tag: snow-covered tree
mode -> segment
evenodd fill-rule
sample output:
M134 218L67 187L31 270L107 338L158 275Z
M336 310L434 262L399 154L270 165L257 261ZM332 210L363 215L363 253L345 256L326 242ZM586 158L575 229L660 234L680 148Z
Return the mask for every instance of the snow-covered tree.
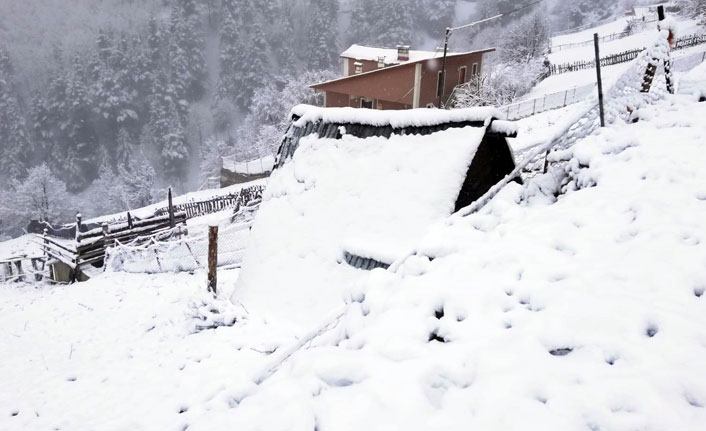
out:
M322 105L323 101L322 95L314 92L309 86L315 83L329 80L335 77L335 73L328 71L310 71L298 76L281 78L256 91L248 114L244 122L238 131L238 139L237 152L258 156L275 153L288 124L288 116L291 109L298 104Z
M375 41L378 46L390 47L394 47L398 45L410 45L412 41L413 15L413 11L409 6L405 0L385 0L379 4L377 12L379 19L376 24L377 28L383 29L378 36Z
M145 160L139 161L134 157L129 164L119 166L119 181L122 186L123 196L123 202L128 209L140 208L151 204L154 200L154 186L156 174L151 165Z
M499 45L499 53L500 61L509 63L513 62L524 63L528 63L534 59L543 58L547 49L550 44L550 27L543 13L533 13L522 18L509 26L505 31Z
M125 192L123 184L115 174L112 169L107 163L103 163L100 168L98 176L88 189L86 194L89 198L91 214L98 216L106 215L122 211L125 207Z
M30 143L25 120L23 116L14 83L14 69L5 49L0 46L0 170L9 178L17 178L23 175L26 161L24 156L30 151Z
M24 180L15 182L13 186L14 191L11 198L12 205L9 210L22 222L26 224L31 219L56 223L69 221L72 217L74 208L72 197L66 190L66 185L53 174L45 163L30 169L27 176Z
M227 145L224 141L214 138L209 138L204 143L201 149L200 158L200 168L201 180L204 181L211 177L215 177L220 175L221 161L221 157L226 154Z
M320 70L332 68L337 65L339 52L338 39L338 2L327 0L310 0L308 5L310 14L310 20L307 27L306 45L308 50L307 55L307 65L310 70Z

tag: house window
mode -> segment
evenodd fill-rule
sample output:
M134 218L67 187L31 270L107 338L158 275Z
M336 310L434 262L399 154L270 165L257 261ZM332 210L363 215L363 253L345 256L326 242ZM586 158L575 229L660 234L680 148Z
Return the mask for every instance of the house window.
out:
M478 75L478 63L474 63L472 66L472 76L474 76Z
M459 72L458 83L459 85L464 83L466 82L467 68L466 66L463 66L459 68Z
M355 70L355 74L359 74L363 72L363 64L359 62L355 62L354 64Z
M442 81L443 79L443 75L442 71L438 71L437 80L437 93L436 91L437 98L441 98L443 94L443 85Z
M372 99L361 98L360 101L360 108L373 109L374 107L374 100Z
M379 57L378 58L378 68L382 68L385 67L385 57L383 56Z

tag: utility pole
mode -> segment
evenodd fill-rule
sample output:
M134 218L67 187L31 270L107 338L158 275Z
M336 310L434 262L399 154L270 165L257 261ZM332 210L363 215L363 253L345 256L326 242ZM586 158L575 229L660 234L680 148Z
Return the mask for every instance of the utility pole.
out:
M447 27L444 38L444 50L443 54L441 75L439 83L439 88L437 93L439 109L441 108L446 78L446 61L447 57L449 40L453 32L473 27L502 17L507 16L545 1L543 0L536 0L523 6L518 7L508 12L498 14L494 16L477 21L464 25L456 27Z

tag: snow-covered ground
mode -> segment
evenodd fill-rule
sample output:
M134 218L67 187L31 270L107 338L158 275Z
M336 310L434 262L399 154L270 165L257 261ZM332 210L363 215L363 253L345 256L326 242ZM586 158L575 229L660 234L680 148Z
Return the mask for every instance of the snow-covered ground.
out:
M0 284L0 430L320 430L531 430L702 431L706 422L706 155L706 103L695 102L706 81L703 64L677 79L680 94L641 109L638 124L613 124L571 148L566 171L556 169L521 186L512 182L485 209L471 216L444 218L440 212L426 213L420 225L407 224L397 211L406 199L417 209L438 204L449 179L439 182L430 197L399 187L400 196L382 199L386 187L413 182L454 162L420 149L397 153L391 174L375 147L375 138L347 153L314 141L304 151L306 163L292 164L269 194L304 193L319 186L310 200L282 199L259 225L272 227L273 232L253 232L257 254L243 271L261 272L249 279L270 281L245 287L238 270L220 270L218 298L207 295L205 272L154 275L107 272L75 285ZM365 272L341 265L334 256L345 246L383 250L385 231L363 238L376 214L408 238L398 242L408 253L389 270ZM545 141L583 106L575 105L518 121L519 136L510 143L517 151ZM579 74L596 75L592 70L562 75L535 88L539 95L580 83ZM203 235L208 224L228 225L228 211L189 221L190 235ZM0 244L0 257L38 250L27 236ZM201 200L232 190L203 191L183 198ZM622 65L603 69L609 83L623 71ZM369 176L381 172L398 178L391 182ZM443 135L459 148L464 145L454 133ZM357 160L337 160L342 155L360 155ZM282 281L283 269L296 276ZM365 165L365 154L377 156ZM560 181L566 188L557 198Z
M219 301L205 295L205 273L149 276L106 273L80 285L62 286L0 285L0 350L6 352L0 365L0 430L84 430L95 429L192 430L529 429L568 430L702 430L706 419L706 217L706 176L703 143L706 138L706 103L696 103L692 96L669 96L667 100L642 110L642 122L614 125L579 143L573 150L572 179L579 188L556 199L537 190L550 190L554 176L539 177L527 186L509 185L482 213L437 223L412 247L417 251L394 271L377 270L363 275L345 296L330 303L331 313L316 314L309 329L292 328L274 312L264 316L233 290L237 272L221 271ZM559 111L520 124L520 130L541 132ZM197 326L220 316L235 326L197 331ZM305 286L286 286L303 295L291 308L307 303ZM263 289L262 303L273 293Z
M600 45L600 55L603 57L635 49L645 48L651 44L654 40L656 31L654 26L650 26L648 29L624 38L602 43ZM595 59L595 53L593 44L554 52L548 55L552 64L560 64L591 60ZM675 34L679 37L700 33L701 29L695 20L686 20L677 22ZM577 41L580 42L591 41L593 38L593 33L586 39ZM599 36L606 36L606 34L599 32Z

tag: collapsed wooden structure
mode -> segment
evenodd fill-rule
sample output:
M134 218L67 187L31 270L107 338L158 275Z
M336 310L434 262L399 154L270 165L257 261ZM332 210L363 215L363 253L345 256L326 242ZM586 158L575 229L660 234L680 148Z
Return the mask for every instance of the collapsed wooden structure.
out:
M342 140L346 135L360 139L379 137L389 140L393 137L419 136L428 138L429 144L443 146L443 138L438 142L438 133L454 129L474 128L483 132L468 132L467 140L478 140L464 178L455 198L454 211L470 205L515 169L514 156L506 138L517 137L514 124L500 119L500 113L491 108L450 111L428 110L406 111L354 111L349 108L317 108L301 106L292 110L292 123L281 144L275 166L279 169L286 165L294 156L303 138L310 137L314 139ZM364 256L351 250L344 250L341 261L360 269L387 268L392 262L370 256ZM437 167L441 170L448 169L445 165ZM442 146L438 151L445 151Z

